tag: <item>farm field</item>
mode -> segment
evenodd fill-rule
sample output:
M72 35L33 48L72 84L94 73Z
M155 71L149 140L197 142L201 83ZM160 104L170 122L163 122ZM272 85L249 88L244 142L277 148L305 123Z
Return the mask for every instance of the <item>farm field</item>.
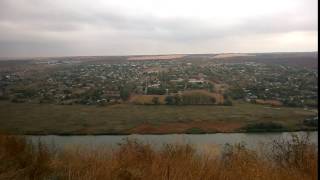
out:
M275 107L264 105L251 104L243 102L234 102L233 106L199 105L194 106L192 105L181 106L169 105L144 105L122 104L98 107L99 106L69 105L37 104L23 103L14 103L3 101L0 104L0 132L4 133L23 134L59 134L63 135L82 134L129 134L133 133L146 134L190 133L240 132L249 124L272 122L283 125L285 129L291 131L303 129L302 121L307 118L317 113L309 110L305 110L301 108Z

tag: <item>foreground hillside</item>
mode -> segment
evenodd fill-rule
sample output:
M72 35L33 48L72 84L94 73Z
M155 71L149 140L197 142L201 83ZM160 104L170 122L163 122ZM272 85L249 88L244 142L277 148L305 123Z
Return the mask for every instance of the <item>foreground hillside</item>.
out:
M166 144L159 150L153 149L150 145L132 141L128 141L115 150L105 147L87 149L73 147L60 151L49 150L48 147L40 143L35 146L21 137L7 136L0 136L0 179L24 179L28 180L41 179L97 180L104 179L122 180L135 179L139 180L150 179L160 180L165 179L177 180L179 179L190 180L199 179L204 180L208 179L225 180L245 180L249 179L262 180L313 180L317 179L318 156L316 146L308 141L308 137L301 137L293 136L293 141L276 141L271 144L273 152L267 152L262 149L258 150L249 150L242 144L226 145L224 150L219 153L215 153L215 149L210 149L211 151L199 153L190 145Z
M99 107L95 106L73 105L36 104L26 103L14 103L3 101L0 104L0 132L19 134L119 134L128 134L132 133L149 134L184 133L204 133L227 132L262 131L288 131L313 129L317 126L307 126L303 124L303 120L315 116L316 112L300 108L278 107L272 107L268 105L262 105L239 102L234 102L233 106L203 105L186 105L182 106L170 105L143 105L121 104Z

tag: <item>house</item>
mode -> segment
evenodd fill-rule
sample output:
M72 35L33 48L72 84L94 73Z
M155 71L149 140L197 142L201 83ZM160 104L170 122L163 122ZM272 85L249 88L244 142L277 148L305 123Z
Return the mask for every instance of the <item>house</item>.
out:
M159 88L161 84L159 83L154 84L148 85L148 87L157 88Z
M185 80L181 78L177 78L179 79L170 80L170 82L183 82Z
M194 78L188 80L189 83L204 83L204 80L202 79L197 80L199 79L192 79Z

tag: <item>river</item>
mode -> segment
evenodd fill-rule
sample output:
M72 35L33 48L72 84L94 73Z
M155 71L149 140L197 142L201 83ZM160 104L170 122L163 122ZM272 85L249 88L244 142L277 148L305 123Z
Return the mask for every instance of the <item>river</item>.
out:
M227 144L232 144L241 143L247 145L245 146L252 149L264 147L275 140L283 139L291 141L293 134L297 135L301 137L308 134L311 142L318 145L318 131L313 132L293 132L265 133L227 133L205 134L179 134L157 135L99 135L93 136L94 135L77 136L79 135L71 136L58 136L54 135L36 136L27 136L34 144L39 140L44 143L51 147L59 149L78 146L82 146L91 148L92 147L106 146L114 149L118 147L119 144L124 143L126 139L136 140L143 143L148 143L157 148L161 147L163 144L174 143L186 144L187 143L193 145L197 149L209 149L206 147L216 147L220 148Z

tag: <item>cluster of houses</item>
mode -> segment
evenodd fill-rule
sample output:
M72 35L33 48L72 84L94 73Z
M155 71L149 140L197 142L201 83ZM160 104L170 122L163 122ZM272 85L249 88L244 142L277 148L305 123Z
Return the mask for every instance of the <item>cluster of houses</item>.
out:
M268 65L250 62L244 63L218 63L212 60L207 62L199 63L192 63L188 61L133 61L114 63L77 63L65 65L62 61L50 61L49 64L57 64L62 67L49 73L34 76L27 79L13 73L1 73L0 96L16 97L26 97L39 100L43 99L50 100L57 103L62 102L80 102L86 104L94 104L102 102L113 102L118 101L131 94L163 93L167 94L179 92L187 90L202 89L212 90L216 82L227 84L231 87L227 93L232 93L231 89L239 89L243 95L243 99L250 102L257 99L269 99L278 100L286 104L295 103L299 105L306 105L312 101L317 100L317 90L318 86L317 82L318 74L313 70L300 69L283 66ZM17 96L14 89L24 87L23 84L27 84L37 92L30 96Z

